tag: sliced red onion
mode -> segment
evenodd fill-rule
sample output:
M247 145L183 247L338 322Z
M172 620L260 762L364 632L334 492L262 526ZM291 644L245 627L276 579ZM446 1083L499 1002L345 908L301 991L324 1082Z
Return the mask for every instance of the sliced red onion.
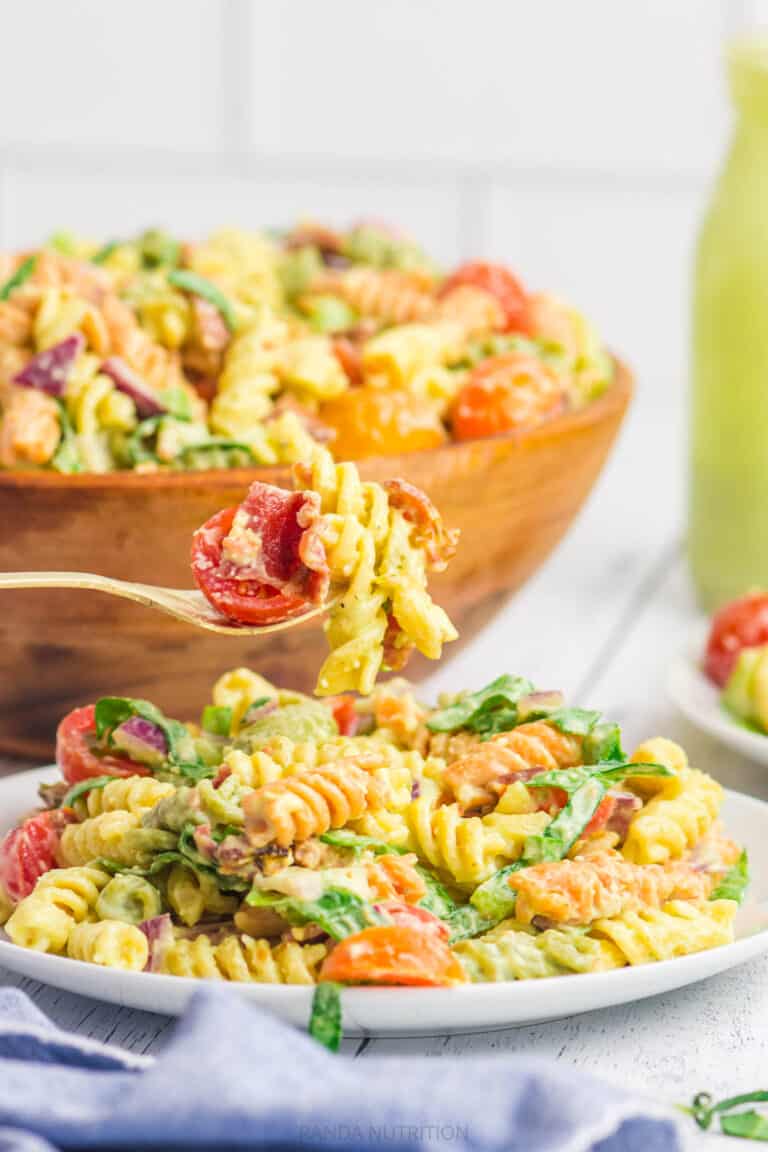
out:
M152 388L147 385L140 376L131 369L126 362L119 357L113 355L101 363L100 371L111 379L117 390L126 394L134 401L138 416L142 419L165 413L167 409L161 402Z
M128 754L130 758L150 765L161 763L167 755L168 747L166 736L157 724L140 716L132 716L113 730L112 737L113 744Z
M33 357L12 379L13 384L42 391L51 396L59 397L64 394L68 376L77 357L85 347L85 340L81 333L77 332Z
M174 942L175 937L170 914L166 913L142 922L138 927L147 938L149 945L149 957L144 971L156 972L161 969L164 955Z
M421 791L421 785L419 780L415 780L412 784L411 789L411 799L416 799L420 797Z
M241 723L241 727L245 727L255 723L277 710L279 706L278 699L272 698L257 706L252 705L248 708Z
M531 716L541 716L557 710L563 707L565 703L564 695L558 691L541 691L530 693L519 700L517 706L518 720L522 722Z
M632 818L642 805L640 798L632 793L626 792L613 792L609 793L614 802L614 807L609 819L606 824L606 830L618 833L622 842L626 837Z

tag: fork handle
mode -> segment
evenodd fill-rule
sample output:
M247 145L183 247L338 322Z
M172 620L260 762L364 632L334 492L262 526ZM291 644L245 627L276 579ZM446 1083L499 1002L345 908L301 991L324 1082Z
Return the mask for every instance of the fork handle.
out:
M115 590L114 585L126 585L125 581L116 580L93 573L73 572L56 572L34 571L32 572L0 572L0 589L25 589L48 588L96 590L109 592Z

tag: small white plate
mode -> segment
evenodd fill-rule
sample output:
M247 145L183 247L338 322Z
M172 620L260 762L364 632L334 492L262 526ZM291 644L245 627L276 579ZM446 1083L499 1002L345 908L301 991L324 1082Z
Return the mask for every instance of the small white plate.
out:
M602 973L517 982L470 985L447 989L395 988L348 988L343 993L345 1033L353 1035L379 1034L406 1035L468 1031L536 1023L641 999L682 987L735 966L768 950L768 804L737 793L727 793L724 816L728 829L749 851L753 878L749 901L739 910L735 943L679 959ZM18 948L0 930L0 966L67 991L139 1009L166 1014L180 1014L200 981L156 974L123 972ZM231 985L239 994L266 1007L290 1022L306 1026L313 991L305 986ZM51 768L20 773L0 780L0 835L35 805L38 784L57 778Z
M667 691L673 702L692 724L710 734L722 742L758 762L768 764L768 736L745 727L729 714L721 702L721 692L704 674L701 665L709 628L709 622L701 622L694 630L688 647L671 665L667 678Z

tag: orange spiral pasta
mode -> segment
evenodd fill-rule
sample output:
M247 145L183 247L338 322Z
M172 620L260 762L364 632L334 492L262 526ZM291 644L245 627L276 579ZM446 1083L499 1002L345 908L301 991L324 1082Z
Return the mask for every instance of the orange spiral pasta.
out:
M712 885L711 877L688 864L677 862L668 866L631 864L616 852L607 851L582 858L535 865L511 876L508 884L517 894L515 916L518 921L528 925L536 916L560 924L585 925L602 918L612 918L645 906L660 907L669 899L703 900L708 898Z
M368 809L381 806L384 798L381 783L373 778L365 768L372 769L382 766L380 758L373 756L345 760L267 784L248 795L243 800L246 834L253 847L261 848L273 843L282 848L288 848L294 843L322 834L332 828L338 828L362 816Z
M544 771L575 766L581 762L581 738L563 732L545 721L534 721L494 737L453 762L444 774L444 783L450 790L464 812L483 808L493 804L516 775L534 768Z
M312 289L341 297L361 315L374 317L390 324L403 324L427 318L434 310L435 304L432 288L432 278L422 273L360 267L344 271L340 274L326 274L313 283Z

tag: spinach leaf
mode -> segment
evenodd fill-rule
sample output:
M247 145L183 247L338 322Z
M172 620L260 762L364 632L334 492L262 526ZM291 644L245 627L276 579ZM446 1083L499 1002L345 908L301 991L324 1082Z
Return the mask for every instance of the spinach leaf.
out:
M51 462L53 469L63 474L76 474L82 470L77 438L64 401L58 398L56 402L59 410L59 419L61 431L61 439Z
M120 246L120 241L110 241L101 247L91 258L91 262L98 265L103 264Z
M102 775L104 776L86 778L78 782L71 787L64 796L61 803L62 807L71 807L77 799L92 790L102 788L116 778L110 775Z
M183 467L192 470L200 470L225 469L239 467L249 467L257 463L254 453L247 444L223 438L212 437L198 444L190 444L181 449L175 460Z
M365 850L372 851L375 855L392 854L405 854L407 850L387 843L368 836L358 834L348 829L340 828L320 835L319 839L323 842L336 847L350 849L358 856Z
M225 737L230 735L232 716L232 709L225 706L208 705L203 709L201 720L203 730L213 735Z
M448 921L456 912L459 906L439 879L430 870L418 864L416 869L426 885L426 894L418 901L419 905L440 919Z
M723 876L711 893L710 899L731 899L741 904L750 882L748 855L745 849L736 864Z
M235 309L232 303L214 283L205 278L185 269L174 269L168 273L168 281L175 287L204 299L218 310L230 332L234 331L237 325Z
M326 981L318 984L314 992L308 1030L310 1036L332 1052L338 1051L342 1035L342 1012L340 986L333 982Z
M724 1099L716 1104L707 1092L697 1093L689 1107L682 1107L683 1111L691 1115L702 1130L709 1130L716 1115L719 1117L721 1130L724 1134L763 1142L768 1141L768 1118L754 1109L743 1111L733 1111L748 1103L768 1103L768 1090L758 1090Z
M469 902L485 917L497 923L514 912L516 894L508 885L509 877L515 872L538 863L563 859L589 822L605 794L605 784L596 776L587 779L572 791L568 802L546 828L540 833L527 837L520 860L504 867L475 889Z
M517 716L517 701L534 690L532 683L525 678L506 674L497 678L484 688L461 698L446 708L434 713L427 722L427 727L433 732L451 732L464 728L489 736L515 726Z
M461 940L472 938L494 927L498 921L494 918L490 918L482 914L479 909L470 904L462 906L457 906L453 912L445 918L451 933L449 943L454 944Z
M555 726L565 733L575 735L586 736L591 733L601 718L599 712L583 709L566 707L549 713L546 718L547 722Z
M543 787L559 788L570 794L591 779L599 779L607 786L627 776L656 776L669 777L674 775L673 771L660 764L646 763L636 763L624 760L617 762L604 762L594 765L587 765L566 769L557 769L543 772L527 781L525 786L534 788Z
M22 286L31 276L34 272L37 260L37 256L33 255L22 262L16 270L0 287L0 301L6 301L16 289Z
M358 895L348 890L329 888L314 900L302 900L275 893L253 890L245 897L247 904L258 907L270 907L290 923L297 924L315 923L333 939L340 940L357 933L372 925L390 923L389 918L374 906L361 899Z

